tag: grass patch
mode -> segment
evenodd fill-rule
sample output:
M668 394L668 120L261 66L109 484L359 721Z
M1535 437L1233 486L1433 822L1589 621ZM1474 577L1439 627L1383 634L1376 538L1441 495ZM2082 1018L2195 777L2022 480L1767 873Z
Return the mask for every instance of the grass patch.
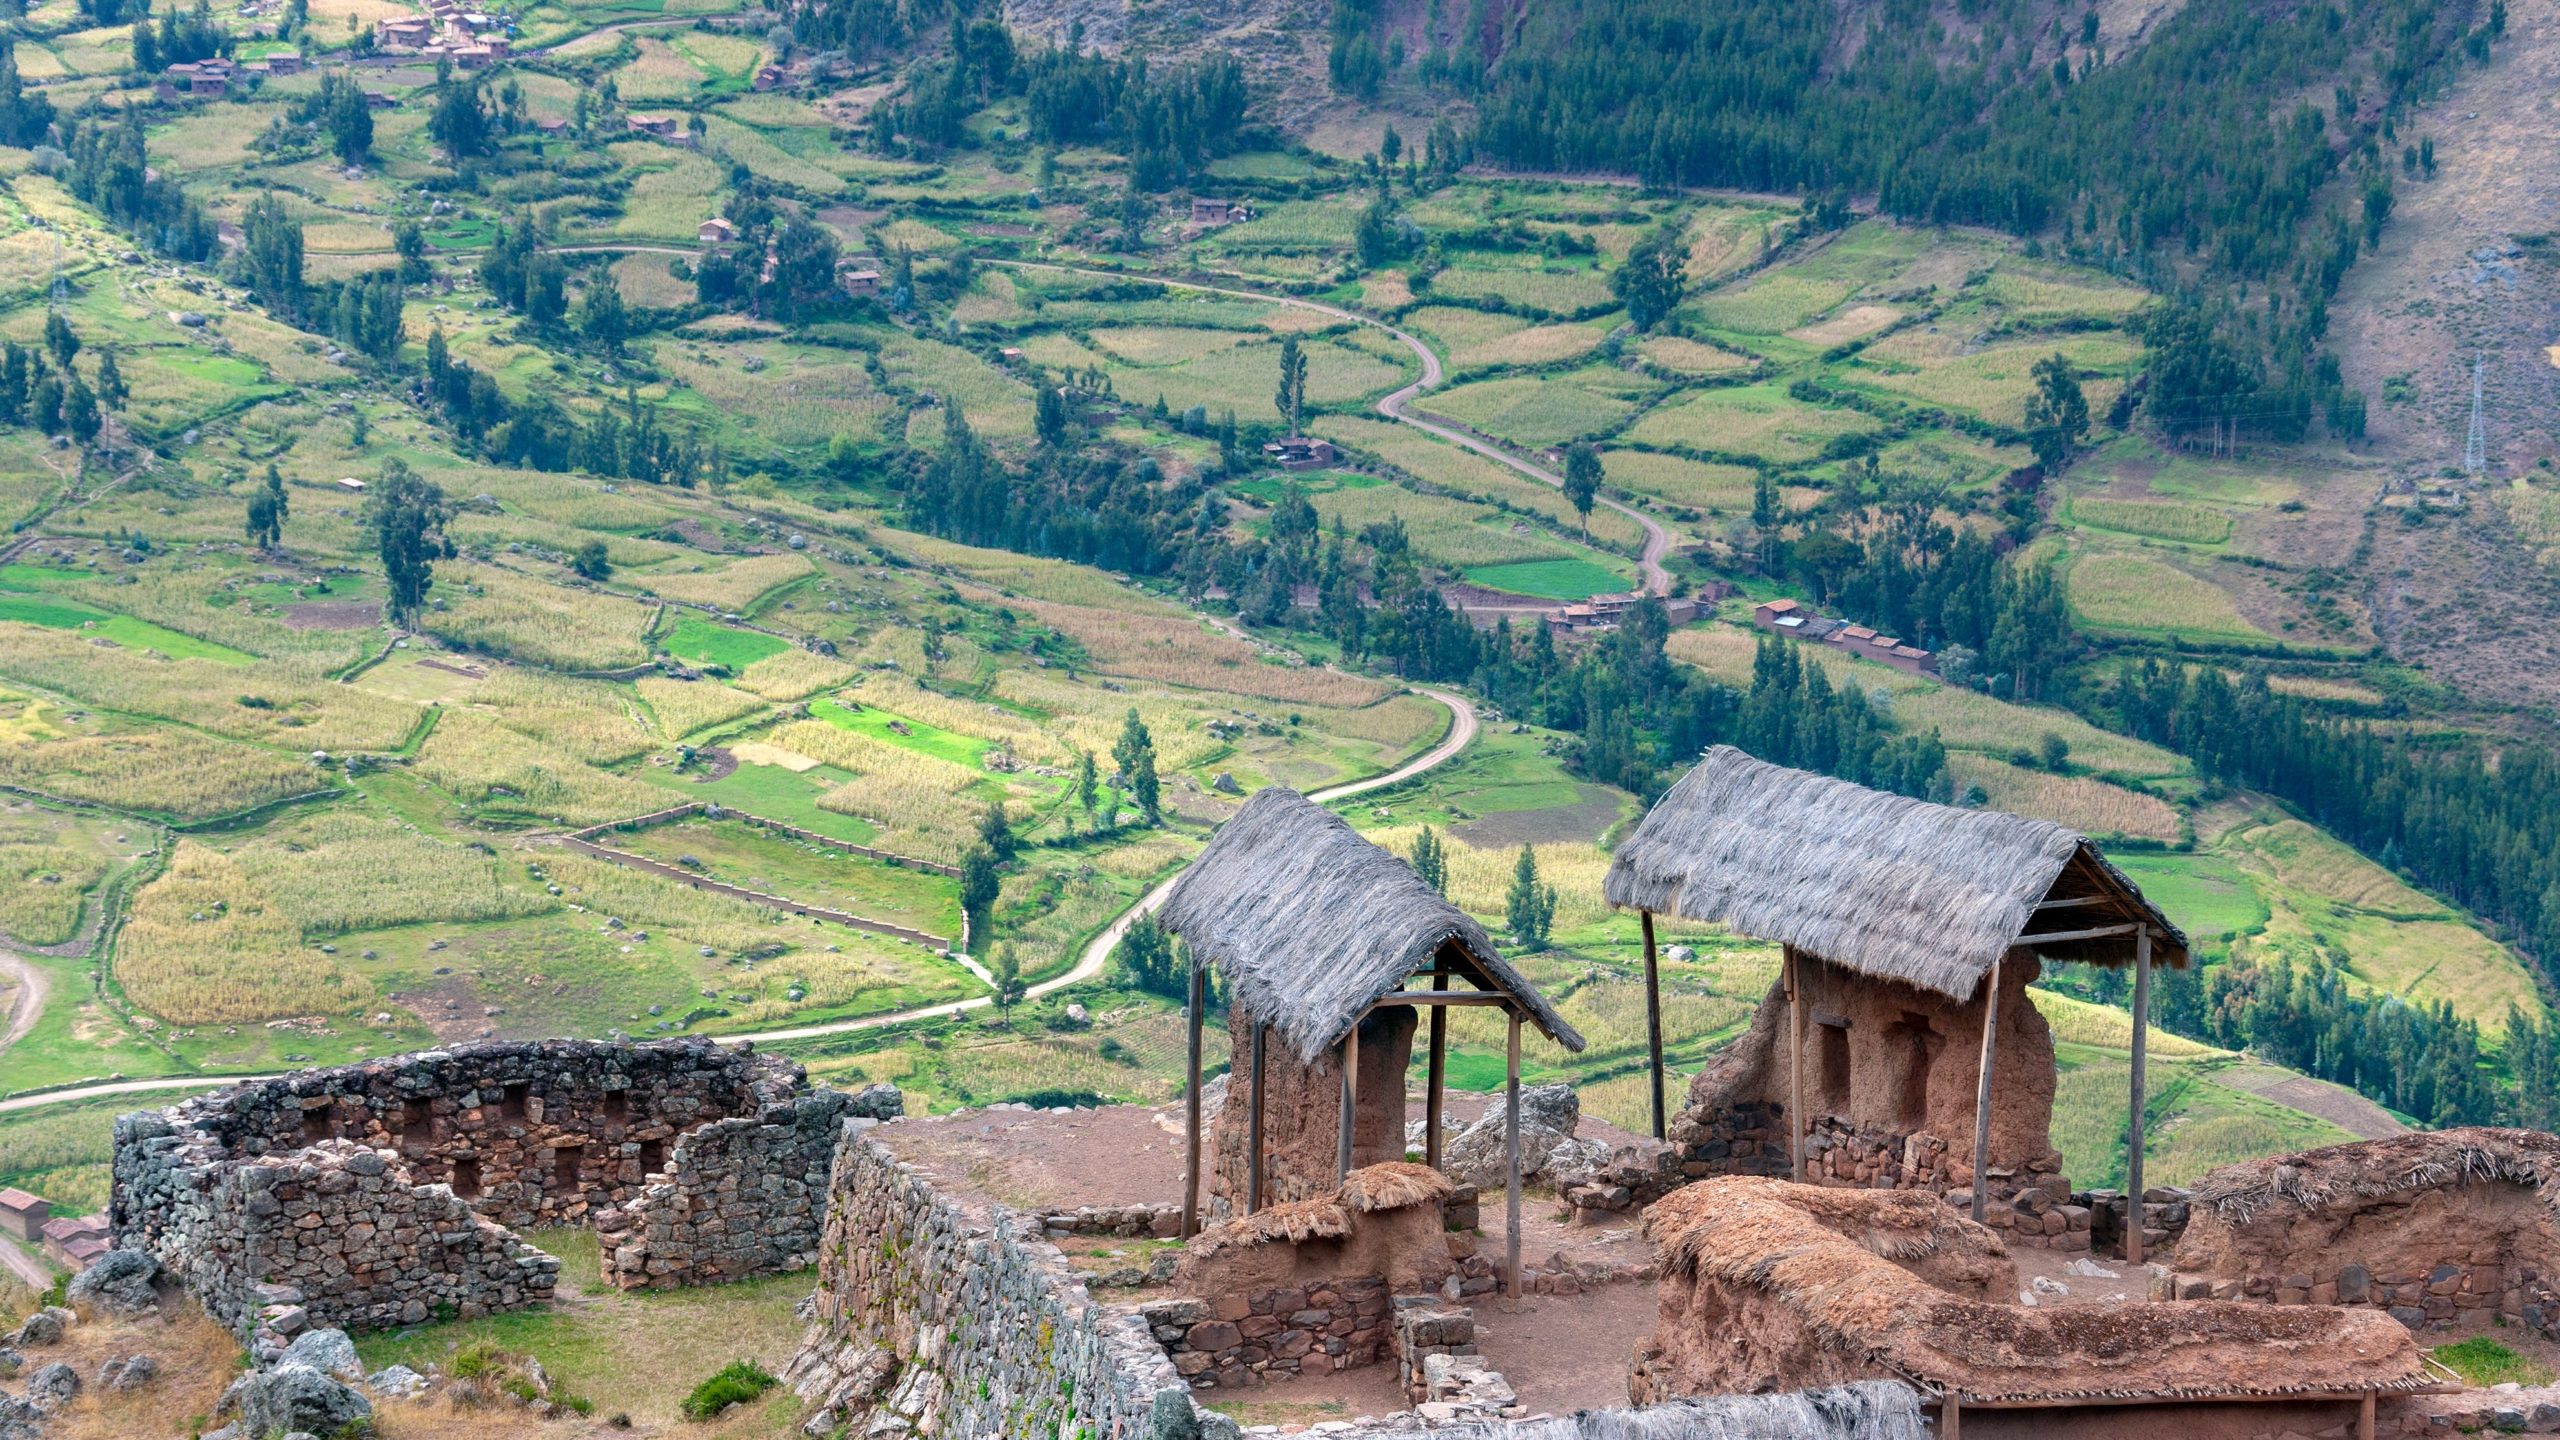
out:
M2229 515L2197 505L2092 498L2072 500L2068 511L2073 522L2093 527L2182 542L2211 545L2223 543L2231 536L2232 524Z
M775 636L734 628L694 615L684 615L668 628L660 642L667 653L699 665L719 665L734 674L745 671L748 667L792 648L787 642Z
M2457 1373L2470 1387L2483 1388L2510 1382L2530 1387L2552 1384L2555 1374L2550 1366L2520 1354L2489 1336L2478 1336L2433 1348L2428 1354Z
M1582 600L1596 594L1615 593L1626 583L1621 576L1592 562L1578 559L1560 559L1476 567L1463 572L1472 583L1515 594L1567 600Z

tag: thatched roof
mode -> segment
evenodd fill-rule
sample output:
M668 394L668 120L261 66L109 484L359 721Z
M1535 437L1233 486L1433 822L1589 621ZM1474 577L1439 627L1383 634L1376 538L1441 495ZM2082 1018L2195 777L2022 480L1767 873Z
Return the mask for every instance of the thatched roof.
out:
M2246 1229L2263 1215L2275 1218L2279 1231L2300 1215L2360 1207L2409 1192L2486 1183L2512 1184L2535 1193L2544 1207L2560 1217L2560 1136L2537 1131L2486 1127L2462 1127L2438 1132L2415 1132L2240 1163L2211 1172L2192 1188L2196 1215L2235 1229Z
M1299 1244L1311 1239L1340 1239L1351 1235L1358 1225L1357 1216L1444 1202L1454 1191L1454 1184L1434 1169L1405 1162L1384 1162L1352 1171L1333 1194L1275 1204L1207 1226L1185 1246L1191 1255L1203 1259L1274 1244Z
M1738 933L1788 944L1840 967L1969 1000L2006 951L2046 935L2140 921L2155 928L2154 961L2187 964L2186 938L2085 838L2059 825L1998 812L1936 805L1760 761L1731 746L1716 746L1658 802L1615 854L1603 891L1610 904L1726 924ZM2135 941L2128 935L2035 946L2057 959L2114 964L2132 961ZM2094 902L2037 910L2047 899Z
M1820 1389L1772 1394L1702 1396L1676 1399L1632 1409L1601 1409L1516 1421L1505 1420L1433 1429L1434 1440L1770 1440L1929 1440L1931 1433L1917 1392L1900 1382L1873 1380Z
M2428 1388L2423 1358L2403 1325L2379 1310L2213 1300L2029 1307L1950 1294L1909 1269L2001 1253L1997 1238L1926 1195L1828 1189L1754 1177L1706 1180L1674 1192L1649 1210L1643 1224L1662 1258L1665 1285L1710 1283L1767 1297L1800 1317L1810 1336L1834 1354L1973 1402L2208 1400ZM1941 1217L1922 1216L1909 1198L1934 1206Z
M1226 976L1233 1001L1252 1019L1270 1026L1303 1063L1310 1063L1352 1029L1378 998L1403 987L1406 979L1444 955L1485 990L1507 995L1539 1030L1568 1050L1581 1051L1583 1039L1530 984L1502 959L1484 928L1421 881L1405 861L1363 839L1334 814L1283 787L1261 790L1228 820L1174 887L1161 910L1161 924L1185 940L1197 964L1213 964Z

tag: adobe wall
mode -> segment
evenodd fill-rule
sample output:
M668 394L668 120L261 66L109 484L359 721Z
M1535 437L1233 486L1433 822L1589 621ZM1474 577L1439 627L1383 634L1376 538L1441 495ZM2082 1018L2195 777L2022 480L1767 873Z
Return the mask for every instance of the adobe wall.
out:
M798 1065L697 1039L641 1045L556 1041L432 1051L235 1086L116 1122L109 1221L119 1246L147 1249L254 1347L277 1343L303 1323L360 1330L525 1307L549 1299L558 1264L511 1233L524 1227L591 1223L606 1236L606 1277L623 1286L695 1283L806 1265L813 1257L836 1119L850 1110L895 1110L896 1094L811 1091Z
M1322 1052L1313 1064L1302 1064L1275 1035L1265 1043L1264 1201L1266 1205L1332 1195L1339 1185L1338 1152L1342 1071L1338 1051ZM1396 1006L1374 1012L1361 1021L1352 1167L1356 1169L1405 1158L1405 1084L1417 1022L1414 1007ZM1231 1061L1228 1100L1219 1110L1211 1135L1207 1209L1214 1218L1241 1213L1246 1207L1250 1131L1251 1019L1239 1011L1230 1011Z
M2534 1132L2469 1127L2338 1146L2219 1170L2197 1184L2190 1220L2154 1289L2161 1298L2209 1298L2382 1309L2412 1329L2483 1328L2503 1319L2560 1339L2560 1230L2549 1188L2560 1171L2560 1139Z
M1807 957L1800 964L1807 1019L1804 1079L1809 1183L1970 1194L1980 1053L1980 1009L1907 984L1856 975ZM1992 1205L2035 1217L2015 1233L2035 1245L2062 1238L2062 1248L2087 1248L2088 1219L2047 1232L2043 1216L2072 1204L2049 1133L2056 1074L2050 1029L2025 993L2041 971L2034 956L2020 954L2002 964L1987 1186ZM1666 1127L1675 1158L1660 1165L1687 1180L1717 1175L1789 1175L1789 1004L1773 985L1744 1035L1712 1059L1692 1083L1687 1103ZM1639 1195L1669 1188L1670 1177L1637 1155L1587 1199L1612 1209L1612 1185Z

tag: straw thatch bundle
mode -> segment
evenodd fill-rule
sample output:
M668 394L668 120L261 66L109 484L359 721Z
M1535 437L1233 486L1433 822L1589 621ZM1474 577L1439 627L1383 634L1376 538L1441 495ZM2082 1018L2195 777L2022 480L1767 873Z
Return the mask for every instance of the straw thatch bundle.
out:
M1341 1203L1356 1213L1370 1213L1444 1201L1455 1191L1454 1183L1435 1169L1406 1161L1380 1162L1351 1172L1343 1181L1338 1195Z
M1261 790L1228 820L1175 886L1161 910L1161 923L1188 943L1196 964L1215 964L1227 978L1233 1002L1252 1020L1269 1025L1301 1062L1309 1064L1354 1027L1377 999L1395 990L1447 948L1487 988L1512 996L1539 1030L1570 1051L1584 1048L1580 1035L1505 961L1479 923L1428 887L1403 860L1361 838L1336 816L1282 786Z
M1756 1177L1704 1181L1676 1192L1649 1211L1645 1226L1663 1256L1666 1285L1716 1285L1781 1304L1832 1354L1975 1401L2213 1399L2423 1388L2428 1382L2418 1350L2399 1321L2373 1310L2202 1301L2032 1308L1951 1294L1921 1277L1969 1259L2006 1256L1994 1235L1947 1211L1933 1196L1807 1187ZM1906 1201L1936 1206L1945 1219L1929 1222Z
M2167 943L2154 946L2158 963L2186 964L2185 937L2081 836L2059 825L1998 812L1936 805L1760 761L1730 746L1717 746L1661 799L1615 855L1603 890L1609 903L1727 925L1739 933L1789 944L1842 967L1969 1001L1984 975L2026 934L2037 907L2071 871L2073 898L2099 896L2104 903L2057 912L2068 919L2038 927L2048 932L2141 921L2154 926ZM2048 952L2069 960L2123 964L2132 958L2131 936L2060 944Z
M2461 1127L2437 1132L2416 1132L2240 1163L2207 1174L2193 1189L2193 1206L2233 1229L2246 1228L2262 1214L2309 1213L2414 1191L2488 1182L2510 1183L2535 1192L2555 1217L2560 1217L2560 1137L2536 1131L2487 1127Z

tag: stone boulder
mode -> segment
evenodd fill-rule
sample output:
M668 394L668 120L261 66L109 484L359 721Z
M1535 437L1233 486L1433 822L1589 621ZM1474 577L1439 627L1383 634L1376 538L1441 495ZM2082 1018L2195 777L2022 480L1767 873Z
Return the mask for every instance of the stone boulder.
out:
M427 1377L404 1365L394 1364L370 1376L365 1382L365 1386L376 1394L391 1398L412 1398L424 1392L428 1386Z
M302 1333L289 1344L276 1362L280 1365L303 1365L344 1381L353 1382L363 1379L364 1372L355 1348L344 1331L336 1329L318 1329Z
M154 1285L161 1268L157 1260L144 1251L116 1248L105 1253L67 1283L65 1294L70 1304L117 1315L139 1315L157 1310L158 1298Z
M78 1373L67 1364L56 1362L44 1366L33 1372L27 1379L24 1399L41 1414L50 1415L66 1407L77 1395L83 1386Z
M27 1347L38 1347L52 1345L61 1341L69 1325L77 1319L74 1313L59 1306L48 1306L30 1315L23 1323L16 1334L15 1344Z
M43 1440L43 1416L22 1397L0 1395L0 1440Z
M1521 1096L1521 1171L1523 1179L1543 1173L1562 1147L1569 1162L1583 1159L1573 1135L1579 1120L1579 1101L1570 1085L1559 1082L1523 1089ZM1505 1144L1506 1110L1498 1094L1483 1117L1444 1145L1442 1170L1454 1181L1484 1187L1502 1187L1506 1178Z
M359 1392L323 1372L306 1365L290 1364L244 1376L225 1393L223 1409L237 1409L241 1431L252 1436L298 1431L334 1436L352 1427L369 1427L373 1415L371 1403Z
M158 1376L158 1361L146 1352L125 1357L111 1358L101 1368L99 1378L100 1388L111 1391L130 1391L143 1388Z

